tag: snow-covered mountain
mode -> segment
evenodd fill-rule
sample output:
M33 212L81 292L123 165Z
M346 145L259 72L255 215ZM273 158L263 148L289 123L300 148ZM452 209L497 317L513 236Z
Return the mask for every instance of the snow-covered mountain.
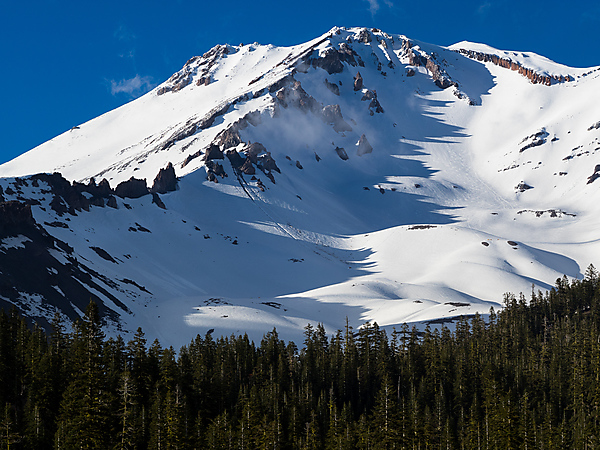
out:
M600 251L600 121L600 67L584 69L566 67L535 54L504 51L466 41L444 48L375 29L337 28L307 43L287 48L268 45L218 45L204 55L190 59L178 73L142 97L71 130L1 166L0 238L0 301L45 324L57 311L76 319L92 297L99 304L109 331L127 333L141 325L149 337L176 347L213 328L217 335L246 332L255 339L275 327L284 338L300 340L305 324L322 322L328 331L372 321L390 327L406 322L433 321L500 307L504 293L549 289L562 274L579 278Z

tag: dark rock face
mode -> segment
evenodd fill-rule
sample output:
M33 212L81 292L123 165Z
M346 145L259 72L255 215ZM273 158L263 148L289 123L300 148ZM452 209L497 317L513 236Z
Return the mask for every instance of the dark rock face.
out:
M333 48L327 48L319 58L311 60L314 67L319 67L327 71L331 75L335 73L341 73L344 67L339 54L337 50Z
M108 199L106 206L116 209L118 208L118 205L115 197L111 195Z
M74 215L76 211L84 210L88 212L90 204L89 200L80 193L87 190L81 188L82 184L79 183L73 186L59 173L52 174L38 174L31 177L32 182L35 180L45 182L50 186L54 194L54 198L50 205L57 213L61 215L67 212Z
M244 160L236 150L229 150L225 153L231 164L234 169L238 169L239 168L244 164Z
M224 159L224 157L223 153L219 147L220 146L214 145L216 144L211 144L206 150L204 161L208 161L216 159Z
M523 181L521 181L515 188L517 191L522 192L526 191L527 190L532 189L532 186L531 186L527 184Z
M587 130L587 131L591 131L595 129L599 129L600 127L600 121L597 122L589 127Z
M207 176L209 181L217 181L216 176L220 176L222 178L226 177L227 175L222 165L212 160L206 162L206 166L208 170L208 172Z
M164 203L160 197L157 192L152 192L152 203L157 205L159 208L167 210L166 209L166 207Z
M243 142L239 136L238 129L240 127L232 126L221 133L221 134L218 140L219 145L222 149L226 149L237 146ZM221 152L221 158L213 158L216 159L223 159L223 156Z
M416 72L415 71L413 68L407 68L406 71L406 75L407 77L411 77L415 75Z
M148 194L149 192L145 179L137 179L132 177L127 181L125 181L118 184L115 190L115 195L122 198L139 198L143 196Z
M285 108L292 106L297 108L305 112L317 110L319 106L317 101L311 96L307 94L302 87L300 81L295 81L292 86L285 86L278 90L276 94L276 97L280 104Z
M587 184L589 184L593 183L596 179L600 178L600 164L595 166L594 172L589 178L588 176L588 180Z
M31 210L31 206L23 202L16 201L0 202L0 236L7 236L15 234L19 234L22 227L33 227L35 223Z
M324 83L327 88L333 93L338 96L340 95L339 87L337 84L329 82L326 78L324 82Z
M357 154L358 156L362 156L366 154L371 153L373 150L372 146L371 146L366 137L365 134L362 134L357 144Z
M267 171L267 176L269 176L271 171L275 171L281 173L277 165L270 152L267 152L259 157L259 165L263 171Z
M345 122L342 115L340 106L336 104L334 105L328 105L322 108L322 117L325 122L333 125L334 130L337 132L352 131L352 129L349 124Z
M344 148L336 147L335 152L336 150L337 155L343 160L348 160L348 156Z
M175 171L173 166L171 162L169 162L166 168L160 170L153 182L151 190L153 192L164 194L168 192L175 191L177 188L177 179L175 175Z
M246 158L244 162L240 168L239 167L240 172L241 172L248 175L254 175L256 172L255 168L250 158Z
M377 98L377 94L375 90L367 90L361 99L361 101L370 101L368 108L369 107L371 115L373 115L373 112L378 113L385 113L379 102Z
M519 152L523 152L528 149L536 147L542 145L546 142L546 138L550 135L544 128L542 130L532 135L525 138L520 142L522 143L528 140L531 140L531 142L520 149Z
M266 152L266 149L263 144L262 144L258 142L254 142L254 143L249 144L244 150L246 154L247 158L255 164L259 163L258 162L258 156L263 153Z
M357 39L359 42L366 44L372 42L372 37L370 32L365 28L360 31L360 32Z
M360 57L350 46L345 43L341 43L339 47L338 53L342 62L345 62L352 66L356 66L357 64L362 67L364 67L364 63Z
M360 91L363 87L363 79L359 71L357 73L354 78L354 91Z

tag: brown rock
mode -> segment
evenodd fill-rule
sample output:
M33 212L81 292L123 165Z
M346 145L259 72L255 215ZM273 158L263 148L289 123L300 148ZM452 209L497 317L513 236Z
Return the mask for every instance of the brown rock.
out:
M357 73L354 78L354 91L360 91L363 87L363 79L359 71Z
M253 175L256 173L255 168L250 158L246 158L239 170L243 173L249 175Z
M345 122L342 115L340 106L336 104L334 105L328 105L322 108L322 117L325 122L333 125L334 130L337 132L352 131L352 129L349 124Z
M143 196L149 193L149 191L145 179L137 179L132 176L129 180L119 183L115 189L115 195L122 198L138 198Z
M207 148L204 160L207 161L215 159L224 159L224 157L223 153L219 147L220 146L214 145L216 144L212 144Z
M162 194L173 191L177 190L177 179L175 175L175 171L173 166L171 162L169 162L166 168L160 170L153 182L151 190L153 192Z

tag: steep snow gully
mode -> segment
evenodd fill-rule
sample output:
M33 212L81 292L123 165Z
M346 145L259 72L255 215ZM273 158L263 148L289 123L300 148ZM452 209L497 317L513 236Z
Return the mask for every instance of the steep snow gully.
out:
M300 340L306 323L323 323L328 331L372 321L389 328L405 322L424 324L501 307L503 293L549 289L560 276L580 277L599 251L600 105L595 99L600 87L600 68L572 69L535 54L503 51L465 41L446 48L367 28L335 28L310 42L287 48L268 45L218 45L203 55L191 58L180 71L148 94L73 129L0 166L0 299L3 307L15 306L25 315L45 326L55 313L77 320L91 298L98 303L108 333L129 334L141 325L148 337L176 347L211 329L217 334L247 333L255 340L275 327L284 338Z

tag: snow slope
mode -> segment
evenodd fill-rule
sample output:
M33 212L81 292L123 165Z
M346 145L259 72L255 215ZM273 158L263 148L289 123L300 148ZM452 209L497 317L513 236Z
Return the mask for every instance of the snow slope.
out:
M109 331L127 333L141 326L150 337L176 347L212 329L216 335L247 332L255 340L274 327L285 338L300 341L305 324L322 322L328 331L373 320L388 328L406 322L423 322L500 308L504 293L549 289L560 276L580 277L599 252L598 182L593 176L600 161L600 105L594 98L600 87L600 68L571 69L531 53L506 52L464 42L445 48L374 30L336 28L311 42L288 48L258 45L218 46L203 56L191 59L182 70L147 95L59 136L0 167L4 200L29 203L38 228L18 234L10 227L2 235L0 269L3 273L19 252L32 251L34 245L48 245L48 267L44 268L51 292L25 284L1 297L35 318L50 318L56 309L75 319L88 300L66 280L77 267L79 284L102 304ZM60 213L50 204L59 193L42 180L34 184L15 177L59 171L70 181L108 180L113 188L130 177L145 178L148 183L171 161L179 178L177 190L159 195L167 209L158 208L151 196L116 199L115 209L103 201L89 208ZM519 71L469 57L461 49L508 58L540 75L556 77L549 86L533 82ZM234 150L246 166L235 166ZM11 282L0 274L1 287ZM278 170L268 165L269 154Z

